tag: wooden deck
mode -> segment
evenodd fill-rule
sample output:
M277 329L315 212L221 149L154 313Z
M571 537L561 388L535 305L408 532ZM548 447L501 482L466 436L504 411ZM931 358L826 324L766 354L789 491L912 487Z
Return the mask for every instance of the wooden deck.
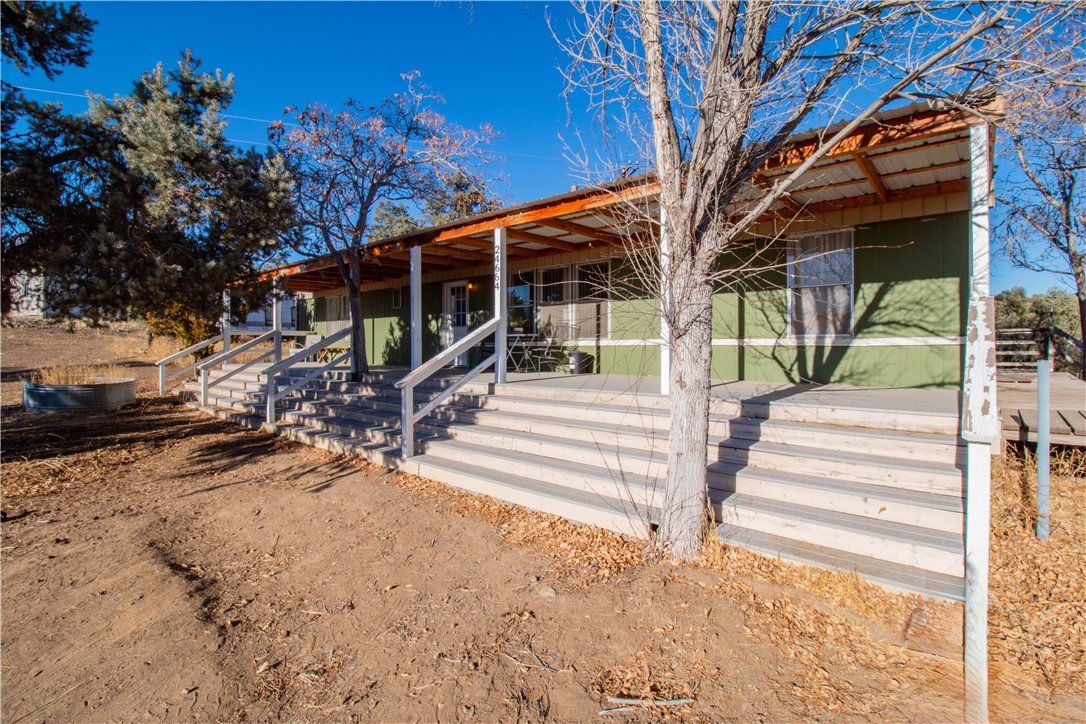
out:
M1066 373L1053 373L1050 380L1050 439L1053 444L1086 447L1086 383ZM1036 373L1020 373L1013 375L1001 375L997 394L1003 425L1003 436L1006 441L1036 442L1038 416Z

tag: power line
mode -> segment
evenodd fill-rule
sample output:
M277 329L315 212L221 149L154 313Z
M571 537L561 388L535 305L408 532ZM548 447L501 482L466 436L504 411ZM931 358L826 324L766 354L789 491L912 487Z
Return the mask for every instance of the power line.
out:
M14 87L21 90L51 94L70 97L82 98L87 99L86 94L79 94L67 92L16 85ZM272 124L274 121L258 118L222 113L221 116L227 118ZM297 124L284 121L284 125L297 126Z
M51 94L70 97L82 98L86 99L87 95L67 92L16 85L15 87L21 90ZM500 151L500 155L552 161L565 161L564 158L546 156L505 151ZM275 121L252 117L229 114L219 114L224 118L271 124ZM267 146L273 145L265 142L245 141L233 139L227 139L233 142ZM294 123L283 121L284 125L293 126L299 126Z

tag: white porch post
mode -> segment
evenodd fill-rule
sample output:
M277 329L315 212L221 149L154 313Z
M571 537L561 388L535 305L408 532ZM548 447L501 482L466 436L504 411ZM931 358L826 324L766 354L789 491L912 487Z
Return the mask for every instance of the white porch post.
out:
M667 314L670 303L670 281L668 277L669 253L665 225L665 212L661 206L660 211L660 234L659 247L660 269L660 394L669 396L670 390L671 358L671 335L667 318Z
M223 310L221 323L223 335L223 351L229 351L230 347L230 328L231 318L230 314L231 304L231 299L229 290L224 290L222 294L222 300Z
M503 227L494 229L494 316L501 321L495 333L495 353L497 357L494 368L495 372L495 384L506 384L507 375L508 297L507 244L507 230Z
M986 722L988 718L988 592L992 446L1000 440L1000 424L996 397L994 323L994 302L989 291L989 267L990 129L986 122L970 128L971 168L971 215L970 226L971 282L964 372L961 435L967 442L965 493L965 592L964 639L965 719L971 722Z
M273 280L272 301L272 311L273 329L276 333L274 340L274 362L278 364L282 359L282 301L279 295L280 291L280 281L278 276Z
M410 286L409 290L410 302L410 364L412 370L417 369L422 363L422 314L421 281L422 262L421 247L415 246L410 249Z

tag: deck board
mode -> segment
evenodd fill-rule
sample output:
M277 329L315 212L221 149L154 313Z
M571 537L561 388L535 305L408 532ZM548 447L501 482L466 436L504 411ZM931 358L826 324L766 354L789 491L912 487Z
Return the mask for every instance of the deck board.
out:
M1079 446L1086 446L1086 383L1066 373L1052 373L1050 380L1050 441L1055 444ZM1017 374L1013 378L1001 379L998 384L998 403L1001 411L1004 439L1011 441L1037 442L1038 408L1036 374Z

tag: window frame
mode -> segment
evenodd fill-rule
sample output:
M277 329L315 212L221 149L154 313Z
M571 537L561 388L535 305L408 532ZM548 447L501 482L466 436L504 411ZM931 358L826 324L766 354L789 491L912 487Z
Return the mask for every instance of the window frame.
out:
M551 284L544 284L543 277L545 273L561 270L564 278L562 282L555 282L562 285L561 301L546 304L548 306L565 307L566 335L558 338L565 342L575 341L589 338L572 335L578 303L588 301L604 301L604 308L601 313L603 330L600 335L599 339L609 339L611 330L612 300L610 285L612 271L611 258L564 263L511 272L510 282L517 277L529 279L529 299L526 305L508 305L511 321L514 309L525 309L529 312L524 318L531 323L525 334L542 335L540 311L543 307L543 290ZM605 296L598 299L587 298L583 299L579 296L582 283L580 278L581 268L595 266L603 266L608 286L603 292ZM511 335L513 327L510 320L509 329ZM521 286L510 283L510 287Z
M802 341L825 339L852 339L855 335L855 290L856 282L855 259L855 227L839 227L789 235L786 239L786 290L787 294L786 317L789 338ZM796 285L796 256L793 252L793 243L798 244L807 239L842 233L848 233L849 277L847 282L839 281ZM795 320L795 295L798 289L846 286L848 291L848 323L846 332L836 332L825 334L797 334L794 324Z

